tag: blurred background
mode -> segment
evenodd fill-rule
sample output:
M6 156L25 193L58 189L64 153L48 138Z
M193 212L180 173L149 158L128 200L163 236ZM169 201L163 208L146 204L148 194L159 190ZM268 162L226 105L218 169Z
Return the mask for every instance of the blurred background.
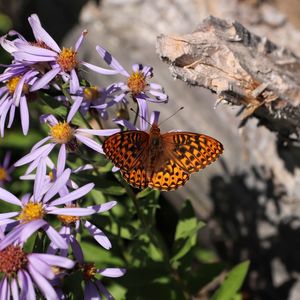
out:
M251 31L293 51L296 55L300 55L300 6L298 0L163 0L159 1L141 0L106 0L101 1L67 0L0 0L0 30L2 35L13 28L21 33L30 40L32 37L27 18L31 13L38 13L44 27L59 43L68 46L72 45L84 28L88 29L88 35L80 54L83 59L99 65L100 61L94 47L99 44L108 49L128 70L133 63L149 64L154 67L154 82L162 84L170 98L169 104L154 107L161 110L163 119L171 114L183 105L185 109L164 124L162 130L180 129L204 133L220 140L224 145L225 151L222 159L193 177L187 185L177 191L162 194L161 209L157 220L167 238L171 234L172 222L176 222L176 213L183 200L191 199L199 219L207 223L199 238L201 246L213 253L212 259L221 260L230 265L234 265L242 260L250 259L251 267L243 291L243 299L300 299L300 257L299 253L300 239L300 157L299 146L282 141L275 133L258 124L256 119L249 120L243 128L239 128L240 121L237 115L239 108L221 105L214 109L216 99L213 94L200 88L190 87L183 82L173 80L168 70L168 66L160 61L155 49L156 37L160 34L172 34L179 35L192 32L205 17L211 15L224 19L234 19L240 22ZM8 134L5 147L0 140L0 159L3 160L4 150L10 148L10 139L16 140L18 133ZM40 138L38 129L28 141L27 149ZM18 158L26 145L19 148L14 141L14 159ZM95 84L100 83L99 75L88 78ZM1 63L7 62L7 57L1 52ZM108 84L101 78L101 85Z

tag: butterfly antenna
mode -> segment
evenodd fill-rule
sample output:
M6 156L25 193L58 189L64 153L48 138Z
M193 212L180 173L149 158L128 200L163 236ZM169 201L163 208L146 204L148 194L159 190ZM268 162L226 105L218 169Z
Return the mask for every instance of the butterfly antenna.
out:
M145 121L145 122L151 126L153 125L149 122L149 121L144 118L144 116L140 115L137 111L132 108L129 109L132 111Z
M181 107L178 109L171 115L166 119L159 123L159 126L164 123L175 115L180 111L184 109L184 107Z

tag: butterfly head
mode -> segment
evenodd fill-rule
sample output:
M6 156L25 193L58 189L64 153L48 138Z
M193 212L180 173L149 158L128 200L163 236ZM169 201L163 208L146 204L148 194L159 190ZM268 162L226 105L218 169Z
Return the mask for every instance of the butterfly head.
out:
M160 128L159 128L157 123L153 123L151 126L150 133L150 135L155 136L159 136L160 134Z

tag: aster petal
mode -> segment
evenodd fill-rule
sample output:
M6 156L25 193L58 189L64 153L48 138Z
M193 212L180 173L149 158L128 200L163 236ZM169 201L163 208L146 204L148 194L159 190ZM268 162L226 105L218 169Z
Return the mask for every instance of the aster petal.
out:
M38 220L31 221L20 226L22 228L20 237L20 241L23 242L27 241L27 240L31 235L37 231L42 227L46 225L47 225L47 223L46 221L41 219L36 219Z
M73 68L70 73L70 90L71 94L74 94L79 90L80 86L78 77L76 72Z
M39 164L37 168L37 172L35 178L33 195L34 197L34 201L38 203L41 197L41 192L43 188L45 180L46 172L46 164L45 159L41 158Z
M52 272L51 267L51 266L44 261L38 258L35 253L27 255L27 256L29 263L29 264L32 268L43 276L50 280L55 278L55 274Z
M47 123L51 126L53 126L59 123L55 116L51 114L44 114L40 116L40 121L42 124Z
M103 285L100 280L98 280L95 282L98 288L108 300L115 300L114 298Z
M19 224L19 221L12 219L2 219L4 220L0 220L0 226L2 226L10 224L12 225L13 223L17 223L11 227L13 227L17 225L18 222Z
M104 248L107 250L108 250L112 247L111 243L104 233L98 228L94 225L89 222L90 221L86 221L85 220L84 225L97 242Z
M22 130L24 135L27 135L29 128L29 113L27 104L27 100L25 96L21 96L20 101L20 110L21 120Z
M82 103L83 99L83 97L76 97L76 99L72 105L68 115L67 118L67 122L69 123L72 119L78 110Z
M139 129L130 122L124 119L120 119L122 120L116 120L114 121L115 123L127 128L129 129L127 130L137 130Z
M30 90L31 91L36 91L43 88L60 72L60 68L56 68L49 71L43 76L33 84Z
M140 114L140 126L141 130L146 131L148 129L148 125L149 125L146 120L148 120L148 107L147 102L143 99L136 97L136 99L138 103Z
M62 144L59 151L57 162L57 171L56 173L57 177L61 176L64 170L66 162L66 158L67 154L66 149L66 145L64 144Z
M14 120L15 113L16 107L14 104L12 104L10 109L9 118L9 119L8 123L7 128L11 128L12 124Z
M103 150L102 145L99 144L93 140L85 136L79 134L75 134L75 136L79 141L87 146L92 149L102 154L104 154Z
M107 211L114 207L117 203L116 201L111 201L100 205L90 206L90 207L94 209L96 213L99 213Z
M0 296L0 300L9 300L10 298L10 292L8 284L7 276L4 276L0 284L0 292L1 290Z
M79 243L78 242L75 237L71 235L70 238L70 243L72 248L73 254L77 262L82 263L84 262L84 258L82 250Z
M160 85L156 83L149 83L150 88L154 90L163 90L163 87Z
M7 169L9 165L11 157L11 152L9 151L7 151L4 158L3 163L3 168Z
M0 133L1 137L4 137L4 132L6 117L9 110L12 104L12 101L7 101L3 108L3 109L0 114L1 115L0 122Z
M48 265L55 266L67 269L70 269L74 267L75 263L70 259L63 257L62 257L55 255L47 254L37 253L33 255L37 258L38 258L48 264Z
M0 220L1 220L14 217L18 215L20 213L18 212L11 212L7 213L0 213ZM0 194L1 192L1 187L0 189ZM15 219L14 221L16 221Z
M40 55L40 56L22 51L15 51L13 54L15 60L20 61L25 61L33 63L38 62L48 62L55 61L56 58L52 56L44 56Z
M23 89L23 88L25 81L26 77L24 76L22 76L17 85L13 95L13 100L15 105L18 106L19 106L20 99Z
M55 144L53 143L54 144L49 144L42 146L39 148L38 148L26 155L15 163L14 166L17 167L18 167L31 162L31 161L35 160L40 157L45 153L47 153L47 154L54 148Z
M114 134L120 132L120 129L105 129L101 130L87 129L77 129L76 132L89 134L94 135L105 136L109 136Z
M87 165L80 166L72 171L74 172L72 173L76 174L82 171L89 170L90 170L94 169L93 165L89 164L85 164Z
M48 225L45 229L45 231L49 238L58 248L63 249L67 249L68 247L67 243L66 242L61 236L52 226Z
M105 69L94 65L86 62L81 62L81 65L83 65L93 71L100 74L107 75L114 75L119 74L119 71L115 70Z
M97 45L96 48L96 50L105 62L115 70L116 70L121 74L127 77L129 77L129 74L122 66L107 50L103 48L99 45Z
M11 281L11 288L12 296L13 300L19 300L19 291L17 281L14 277Z
M74 51L76 51L77 52L81 45L83 41L83 40L87 34L89 32L86 30L84 30L81 34L77 41L76 42L74 47Z
M52 60L57 57L57 53L54 51L49 49L43 48L36 46L28 44L24 44L23 42L16 42L15 44L17 47L18 51L23 52L40 57L40 56L44 57L48 57Z
M20 206L22 206L22 204L20 200L15 196L11 193L7 191L2 188L0 188L0 199L6 202Z
M6 40L7 35L5 35L0 38L0 43L3 49L9 53L12 53L17 50L17 48L14 43L14 42L7 39Z
M105 268L107 269L97 270L97 273L101 274L101 275L106 277L115 278L123 276L126 272L126 269L120 268Z
M8 246L12 244L17 240L19 239L22 231L22 226L20 225L18 225L3 238L0 242L0 252Z
M68 195L58 198L55 200L51 202L51 206L54 206L71 202L80 198L84 196L88 193L93 189L94 185L92 182L81 187L76 190L69 193Z
M88 280L85 284L84 295L84 300L92 300L90 299L97 300L101 300L101 298L99 292L93 283L89 281Z
M27 272L23 271L24 270L19 270L18 273L18 282L21 289L20 299L23 300L30 299L34 300L36 299L36 295L34 290L33 283L30 277Z
M48 214L62 215L75 216L89 216L96 212L95 211L92 207L82 208L71 208L65 207L67 208L62 208L52 209L47 211Z
M148 92L152 95L156 97L156 101L162 101L167 102L168 100L168 96L165 94L164 93L153 90L149 90ZM150 98L149 97L148 101L155 102L155 100L153 100Z
M52 138L49 136L48 136L44 138L38 142L32 147L31 152L38 148L44 144Z
M55 291L49 282L38 272L30 265L29 264L28 269L33 279L45 297L45 298L50 300L58 299L57 295Z
M55 41L42 27L37 15L36 14L32 14L28 19L35 37L37 41L41 41L45 42L46 45L57 52L59 52L61 51L58 45Z
M159 116L160 116L160 112L158 111L153 111L151 114L150 119L150 123L153 124L158 124Z
M68 168L63 172L61 176L57 178L57 179L53 185L46 194L43 199L43 203L45 203L51 199L54 195L58 193L61 188L65 185L69 178L71 173L71 169Z

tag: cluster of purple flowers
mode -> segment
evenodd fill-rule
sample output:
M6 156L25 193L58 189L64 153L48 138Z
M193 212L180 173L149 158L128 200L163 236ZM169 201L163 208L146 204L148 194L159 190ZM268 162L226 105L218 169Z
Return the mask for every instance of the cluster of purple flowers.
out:
M80 269L85 275L85 299L100 299L99 291L108 299L114 299L97 278L97 274L109 277L118 277L124 274L126 270L118 268L97 269L95 265L85 262L83 252L75 236L84 228L103 248L110 250L111 244L104 232L86 219L92 215L108 211L116 205L115 200L99 205L84 206L83 198L93 189L94 183L89 183L80 187L70 178L74 174L95 168L90 164L83 165L73 170L67 167L67 161L70 153L78 153L78 148L83 145L96 152L103 153L99 137L112 135L121 129L83 128L73 125L74 116L80 114L84 118L88 113L100 120L109 118L108 109L114 106L126 108L130 101L137 103L140 117L140 126L144 131L148 124L148 102L164 103L169 100L160 85L149 81L153 74L152 67L136 64L132 65L132 72L128 73L112 55L100 46L95 47L98 54L109 65L108 70L78 59L77 53L87 34L87 30L83 31L73 48L61 48L42 26L38 17L35 13L28 18L35 40L30 42L17 32L11 31L0 39L0 44L12 57L11 64L3 66L4 70L0 77L0 137L4 137L6 128L10 128L15 120L15 112L19 111L23 134L27 135L30 128L30 102L38 99L44 94L51 95L51 91L56 91L55 99L68 109L68 113L65 117L46 114L40 116L41 123L49 125L49 135L36 143L28 154L18 160L12 168L10 164L10 153L7 153L0 168L0 200L16 206L15 210L0 214L0 274L2 278L0 285L1 299L36 299L35 290L39 289L47 299L63 299L63 294L60 288L60 279L74 268ZM33 192L19 198L3 188L5 183L11 180L10 175L14 167L28 165L21 180L33 180ZM124 81L114 83L107 87L92 86L82 80L79 70L85 67L102 75L124 75ZM44 232L50 242L47 253L29 253L24 250L24 244L36 233ZM113 121L128 128L135 128L133 124L117 116ZM60 224L60 228L54 228L48 216L55 216ZM54 153L58 153L54 164L51 158ZM67 258L72 250L73 260Z

